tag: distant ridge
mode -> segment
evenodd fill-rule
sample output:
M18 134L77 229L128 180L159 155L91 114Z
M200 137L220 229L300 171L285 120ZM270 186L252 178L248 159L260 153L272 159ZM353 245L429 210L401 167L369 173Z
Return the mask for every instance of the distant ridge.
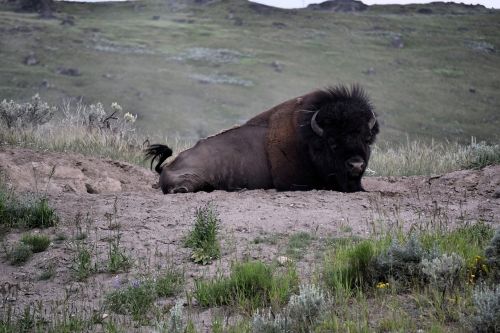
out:
M366 10L369 6L358 0L329 0L318 4L311 4L307 6L307 9L327 11L340 12L349 12L362 11Z

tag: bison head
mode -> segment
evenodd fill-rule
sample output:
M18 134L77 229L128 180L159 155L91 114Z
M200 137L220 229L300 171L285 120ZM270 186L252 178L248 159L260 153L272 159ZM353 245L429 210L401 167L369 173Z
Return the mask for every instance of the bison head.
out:
M350 89L342 86L325 90L319 93L316 100L312 102L302 122L302 132L315 172L319 177L318 181L324 184L326 188L345 192L363 191L361 184L361 178L365 171L369 160L371 151L370 146L374 141L379 131L378 123L372 106L363 90L358 86L354 86Z

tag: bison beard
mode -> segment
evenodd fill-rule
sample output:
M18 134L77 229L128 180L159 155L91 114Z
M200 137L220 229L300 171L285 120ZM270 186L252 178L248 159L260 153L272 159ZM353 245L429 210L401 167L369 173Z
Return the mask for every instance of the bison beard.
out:
M197 142L195 146L181 153L168 165L162 166L163 162L172 155L171 149L164 145L152 145L146 149L146 156L152 158L151 165L158 159L155 169L160 175L160 187L164 193L194 192L199 191L253 189L301 190L322 189L346 192L362 191L361 179L366 169L370 156L370 147L379 131L379 125L367 96L359 86L347 87L340 85L292 99L254 117L244 124Z

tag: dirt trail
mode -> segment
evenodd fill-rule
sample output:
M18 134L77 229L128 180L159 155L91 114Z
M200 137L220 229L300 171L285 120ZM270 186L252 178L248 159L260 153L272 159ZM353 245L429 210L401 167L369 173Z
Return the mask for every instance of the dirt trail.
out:
M124 279L136 276L147 268L172 262L185 268L189 288L194 278L226 269L232 260L246 256L269 262L285 252L287 236L304 230L314 236L314 244L297 266L301 275L308 276L316 268L323 240L334 237L366 236L374 232L384 233L393 228L407 230L442 224L449 226L481 220L496 226L500 226L500 166L492 166L476 171L459 171L436 177L372 177L363 179L367 192L348 194L328 191L284 192L262 190L164 195L152 186L157 180L157 176L148 170L125 163L86 157L77 154L41 153L26 149L0 148L0 171L4 173L9 183L19 191L31 191L36 187L39 192L46 193L61 219L59 227L40 231L49 234L64 233L68 238L66 242L53 243L48 251L34 255L28 263L20 267L9 266L3 254L0 260L0 283L18 284L20 289L15 297L16 304L25 304L38 299L51 300L60 298L69 293L70 299L85 299L94 306L101 303L103 293L111 289L116 279L114 275L103 273L95 275L86 283L74 282L70 269L73 250L70 240L76 232L75 217L79 214L91 218L82 226L88 229L88 242L95 242L100 259L105 260L108 249L107 239L114 232L105 213L113 213L113 223L120 224L121 244L135 260L134 268L128 273L120 274ZM189 261L190 250L183 247L183 238L192 226L195 208L212 201L220 215L223 256L220 261L207 267L197 265ZM43 268L53 264L56 271L55 277L48 281L38 281L37 277ZM12 244L21 236L21 232L11 232L6 238L6 244ZM258 237L276 239L272 242L255 242ZM114 201L118 209L114 215Z

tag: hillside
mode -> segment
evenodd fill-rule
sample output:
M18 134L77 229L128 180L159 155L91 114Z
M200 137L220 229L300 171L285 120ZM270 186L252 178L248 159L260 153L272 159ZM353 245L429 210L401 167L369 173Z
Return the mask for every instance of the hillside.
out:
M243 121L287 99L330 84L359 82L366 88L372 98L382 124L380 142L400 142L404 137L469 142L471 135L494 144L499 140L500 39L500 11L488 10L483 7L442 4L399 6L371 6L362 11L348 13L317 9L281 10L242 1L150 1L125 3L56 3L52 19L40 18L38 14L15 11L12 2L0 2L0 99L26 100L36 93L54 104L67 97L79 97L88 103L101 102L108 105L117 100L127 112L138 113L138 125L150 136L195 139Z

